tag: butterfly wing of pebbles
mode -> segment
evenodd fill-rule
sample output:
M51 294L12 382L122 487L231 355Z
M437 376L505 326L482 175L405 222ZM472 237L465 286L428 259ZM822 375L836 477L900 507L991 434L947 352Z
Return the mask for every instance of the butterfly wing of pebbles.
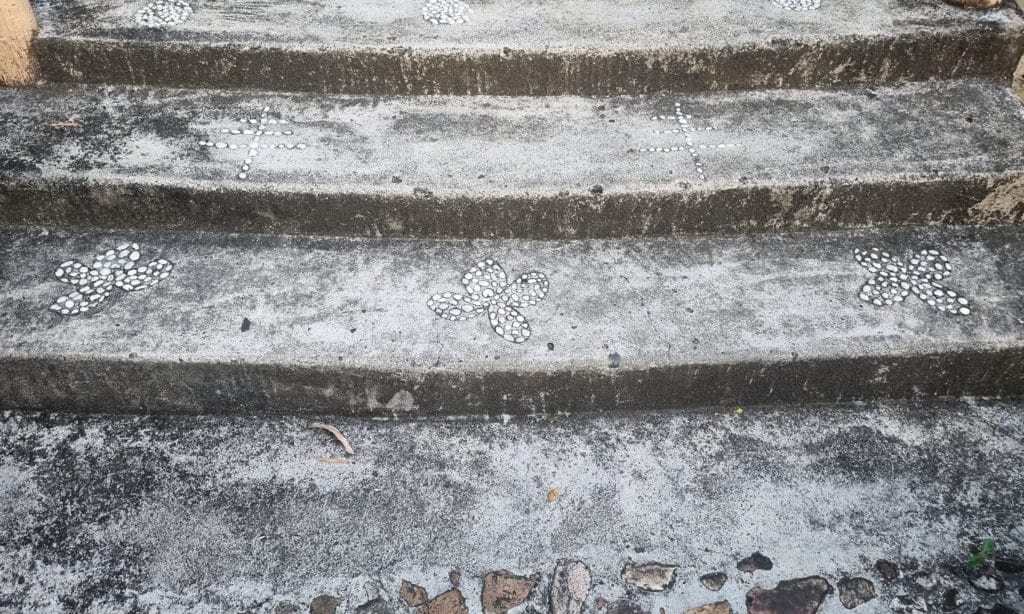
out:
M113 275L101 276L96 273L95 269L84 268L88 271L83 275L80 269L76 270L74 278L69 275L61 275L61 271L68 271L72 264L81 264L70 261L61 265L57 270L57 276L63 281L77 286L76 290L68 294L58 297L50 307L51 310L62 315L77 315L88 312L108 297L113 286Z
M866 251L854 249L854 256L858 263L873 274L862 287L858 298L877 306L890 305L896 302L902 302L912 289L913 283L904 265L900 261L889 254L876 248Z
M461 282L471 297L486 302L494 300L508 285L507 276L501 265L491 258L486 258L473 265L463 276Z
M463 321L471 317L478 315L484 311L483 303L468 296L461 294L446 292L442 294L436 294L430 297L427 302L429 308L441 318L451 321Z
M937 282L951 274L952 267L947 258L937 250L931 249L924 249L910 259L910 270L917 278L917 283L914 287L915 294L923 301L937 311L957 315L970 315L971 308L968 300L958 293Z
M165 259L160 258L144 266L131 268L117 275L114 283L119 288L128 292L155 286L168 277L173 269L173 264Z
M488 305L488 314L489 322L494 332L507 341L514 343L523 343L530 337L531 331L528 323L523 315L515 308L501 302L495 302Z
M512 307L523 307L535 305L546 296L549 289L549 280L545 274L535 271L530 271L519 276L503 290L500 296L500 301Z

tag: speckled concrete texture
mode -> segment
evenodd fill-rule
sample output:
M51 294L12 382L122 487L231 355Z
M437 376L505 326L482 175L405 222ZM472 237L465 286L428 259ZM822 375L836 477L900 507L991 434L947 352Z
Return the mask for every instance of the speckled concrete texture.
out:
M0 223L372 236L582 238L909 225L1020 223L1024 218L1024 128L1021 104L1007 87L981 81L840 91L785 91L687 96L584 98L429 97L376 99L131 88L55 87L0 91ZM266 131L252 156L248 151L261 118ZM703 164L699 173L685 144L688 135ZM676 103L687 125L675 120ZM661 133L688 127L691 133Z
M724 0L698 2L585 0L568 3L521 0L467 1L472 16L466 25L434 26L421 19L421 1L387 0L378 3L324 2L320 0L195 2L188 21L159 31L137 26L134 15L145 3L104 0L36 1L42 31L35 44L44 77L53 81L90 82L394 95L449 94L535 95L641 93L775 87L820 87L982 77L1008 81L1024 46L1020 33L1024 23L1012 9L978 12L961 11L938 0L875 0L823 2L820 11L787 12L764 0Z
M1024 460L1024 413L1017 403L968 401L948 403L752 408L678 413L520 418L501 420L336 421L355 449L347 464L322 463L315 458L344 456L339 443L300 418L212 417L188 418L0 414L0 609L6 612L175 613L271 612L287 601L306 611L317 595L336 596L346 613L368 600L363 585L372 581L398 613L410 612L396 594L403 578L426 588L432 597L450 588L449 571L461 571L459 586L472 614L480 614L481 577L502 568L523 576L541 574L541 582L514 613L547 612L552 573L558 559L583 560L594 577L583 611L596 614L600 600L633 599L642 610L675 612L725 598L742 613L746 592L754 587L773 588L779 581L819 574L836 589L844 576L865 577L879 596L854 610L858 613L886 613L897 596L923 600L938 612L947 590L956 589L966 612L997 603L1020 610L1023 575L993 571L990 563L974 574L964 567L970 552L982 538L994 538L1000 559L1020 559L1024 550L1023 481L1018 468ZM678 565L675 584L663 593L629 588L619 575L628 561ZM757 551L773 562L771 571L740 572L736 564ZM1005 588L989 594L968 584L983 572L997 575ZM729 576L719 593L704 588L697 577L718 570ZM874 566L878 558L896 562L901 576L888 582ZM845 613L837 591L826 597L821 614Z
M1024 392L1024 266L1021 228L850 231L826 234L578 242L319 239L257 235L91 233L24 229L0 231L0 406L137 411L274 411L391 413L530 412L622 408L637 409L737 402L802 401ZM540 303L520 309L533 331L529 341L514 345L492 332L485 315L457 323L441 319L426 306L431 295L464 291L460 279L471 266L488 257L497 260L512 277L535 270L548 277L551 289ZM48 310L51 303L72 288L54 278L57 265L130 240L139 242L146 259L165 258L175 265L171 276L153 289L112 295L94 313L66 318ZM886 248L905 260L922 248L941 250L952 261L952 275L943 282L971 301L974 312L965 318L938 313L912 295L905 303L879 308L857 298L870 274L854 261L854 248Z

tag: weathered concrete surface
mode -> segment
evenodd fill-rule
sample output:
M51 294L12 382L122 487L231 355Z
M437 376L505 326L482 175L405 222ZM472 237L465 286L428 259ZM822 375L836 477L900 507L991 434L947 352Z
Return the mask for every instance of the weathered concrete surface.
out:
M1024 220L1024 115L1010 88L981 81L842 91L789 91L639 98L369 98L266 95L134 88L49 88L0 92L0 223L371 236L568 238L672 235L678 233L907 225L1016 223ZM238 118L257 118L266 105L269 119L285 119L291 135L263 139L263 145L304 144L305 149L260 149L244 179L238 178L251 136L222 134L221 130L253 128ZM647 152L642 149L686 146L684 135L657 133L680 127L672 118L677 100L698 130L693 142L713 147L701 151L706 179L701 181L688 152ZM240 146L235 150L200 146L202 140Z
M983 538L993 537L1003 558L1020 560L1024 554L1024 475L1024 410L1019 403L959 402L760 409L582 417L513 419L507 423L470 420L385 422L351 419L339 423L356 449L348 465L328 464L314 459L341 455L337 441L298 418L210 417L122 417L0 414L0 609L6 612L176 613L269 613L286 600L306 611L319 594L340 598L344 613L367 601L364 584L373 581L399 614L410 612L396 594L403 578L425 587L433 597L449 589L449 570L461 570L460 588L471 614L480 614L482 576L503 569L522 575L541 574L541 583L514 613L547 612L552 573L558 559L583 560L594 576L583 611L596 613L598 600L634 599L644 610L674 612L727 598L742 613L746 593L756 586L772 589L779 581L821 575L834 587L842 577L857 576L873 580L878 597L853 610L858 614L888 613L893 598L923 599L938 613L946 590L959 589L963 613L1000 603L1020 611L1022 574L1001 573L1007 588L991 595L971 588L964 567L971 547ZM677 582L667 593L630 592L618 576L628 560L680 564ZM735 562L755 551L765 552L775 563L771 571L736 573ZM710 592L697 579L714 570L731 571L722 591ZM878 558L896 562L903 575L890 583L874 569ZM845 614L837 591L825 599L822 614ZM549 503L545 495L552 486L562 489L560 499Z
M379 240L173 234L116 235L61 231L7 230L0 237L0 407L80 410L273 412L278 410L372 413L544 412L614 408L647 409L710 404L1024 392L1024 229L1009 228L857 231L832 234L574 242ZM536 269L548 276L551 290L541 303L521 309L534 334L525 344L508 343L494 333L483 316L459 323L439 319L426 305L431 294L464 291L459 280L472 265L487 256L499 261L511 277ZM922 248L940 248L951 260L954 274L944 282L969 299L975 312L966 318L939 314L912 296L903 304L877 309L856 297L869 274L853 260L853 248L886 248L904 258ZM155 288L130 294L118 290L98 311L66 319L46 308L71 287L54 279L54 269L66 259L83 259L128 239L143 244L143 261L162 256L176 265L171 277Z
M982 77L1008 80L1024 46L1024 22L1009 8L986 12L966 12L935 0L824 1L821 10L802 13L781 10L762 0L721 0L701 2L585 0L570 3L511 0L470 2L470 23L454 27L436 27L420 18L421 1L387 0L380 3L240 0L220 3L196 3L190 20L161 32L138 28L132 16L143 5L106 0L37 1L42 30L36 44L45 78L60 81L329 92L382 95L471 94L509 95L616 94L774 87L812 87Z

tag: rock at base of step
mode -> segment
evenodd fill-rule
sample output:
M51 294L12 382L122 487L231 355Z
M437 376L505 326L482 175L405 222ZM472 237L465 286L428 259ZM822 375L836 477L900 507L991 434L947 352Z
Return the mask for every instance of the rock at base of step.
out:
M756 552L751 555L741 560L737 564L737 569L744 572L751 573L757 570L770 570L774 567L772 560L760 552Z
M837 583L837 587L842 605L848 609L852 609L869 601L876 597L874 585L869 579L861 577L854 577L850 578L842 578Z
M689 609L684 612L684 614L730 614L732 613L730 601L725 600L716 602Z
M359 606L355 610L355 614L394 614L394 609L384 600L378 597L371 600Z
M469 610L466 604L465 599L461 592L457 589L453 589L441 594L422 605L418 611L419 614L469 614Z
M342 600L332 595L321 595L315 598L314 598L310 605L310 614L336 614L338 606L341 606Z
M428 593L423 587L416 585L403 579L399 590L399 594L403 601L410 607L419 607L428 601L429 597Z
M485 614L503 614L526 601L540 579L539 574L529 577L517 576L507 571L491 572L484 576L481 597L481 604Z
M627 563L620 574L625 583L643 590L657 592L669 590L674 584L678 566L654 562L640 564Z
M699 577L701 584L711 591L716 591L720 590L728 579L727 573L722 572L713 572Z
M887 581L892 581L897 579L900 573L899 568L895 563L882 559L876 560L875 568L883 577Z
M550 592L550 614L580 614L584 603L590 591L592 579L590 569L580 561L563 561L558 562L555 569Z
M825 578L818 576L803 578L779 582L775 588L770 590L756 587L748 592L746 598L747 609L749 614L814 614L818 609L827 595L832 592L832 588Z

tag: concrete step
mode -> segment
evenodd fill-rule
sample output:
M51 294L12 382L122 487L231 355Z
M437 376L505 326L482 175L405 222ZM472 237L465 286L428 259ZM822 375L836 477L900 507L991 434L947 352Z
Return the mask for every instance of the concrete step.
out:
M1008 87L987 82L948 82L874 89L724 93L682 97L541 98L437 97L379 99L124 88L56 87L0 91L0 223L74 226L373 236L562 238L660 236L686 232L733 232L936 224L1016 223L1024 219L1024 127L1021 105Z
M143 417L0 414L0 611L50 613L275 614L337 612L414 612L398 594L403 580L424 587L431 598L451 589L451 570L466 605L440 611L478 614L495 610L495 590L482 591L484 577L503 569L522 577L503 605L514 613L567 614L565 576L553 574L559 560L576 560L577 595L586 613L678 612L726 599L736 612L766 612L743 607L753 588L818 575L832 587L820 608L805 607L808 595L775 612L846 613L843 601L858 592L869 601L853 610L858 614L940 611L945 600L965 611L1024 611L1023 576L1010 565L1024 558L1020 503L1024 496L1024 403L969 402L754 408L742 412L662 412L553 419L376 421L352 419L336 422L355 450L346 465L316 460L345 456L332 436L298 417ZM623 579L623 568L652 561L675 566L671 588L645 591ZM965 567L970 554L985 537L994 539L998 553L974 572ZM771 561L771 569L739 571L736 564L756 551ZM717 571L727 576L720 591L707 589L697 578ZM359 610L369 582L385 602ZM896 577L887 577L875 566L878 559L893 563ZM850 578L864 578L870 590L852 591ZM419 612L439 611L438 602Z
M45 78L54 81L388 95L454 94L517 95L594 95L738 89L840 86L973 77L1008 79L1024 48L1024 21L1010 8L985 12L962 11L937 0L820 0L818 10L794 11L779 7L799 0L720 0L700 2L587 0L568 3L509 0L488 3L454 0L389 0L381 3L241 0L223 3L197 1L169 0L163 26L136 16L147 7L144 0L128 3L111 0L41 0L35 3L42 30L35 44ZM456 14L469 10L468 23L432 25L421 16L425 4Z
M0 237L0 407L97 411L257 412L298 411L372 415L553 412L617 409L652 409L711 404L824 401L968 394L1024 394L1024 230L1018 227L980 229L910 229L767 236L569 242L336 239L208 234L124 234L6 229ZM868 279L885 286L888 264L908 282L934 293L933 280L954 291L931 307L908 289L905 301L875 307ZM899 258L873 272L859 266L855 251L878 247ZM913 259L920 249L940 251L952 269L940 268ZM491 258L505 268L507 281L486 277L478 265ZM76 316L84 299L74 291L110 298Z

